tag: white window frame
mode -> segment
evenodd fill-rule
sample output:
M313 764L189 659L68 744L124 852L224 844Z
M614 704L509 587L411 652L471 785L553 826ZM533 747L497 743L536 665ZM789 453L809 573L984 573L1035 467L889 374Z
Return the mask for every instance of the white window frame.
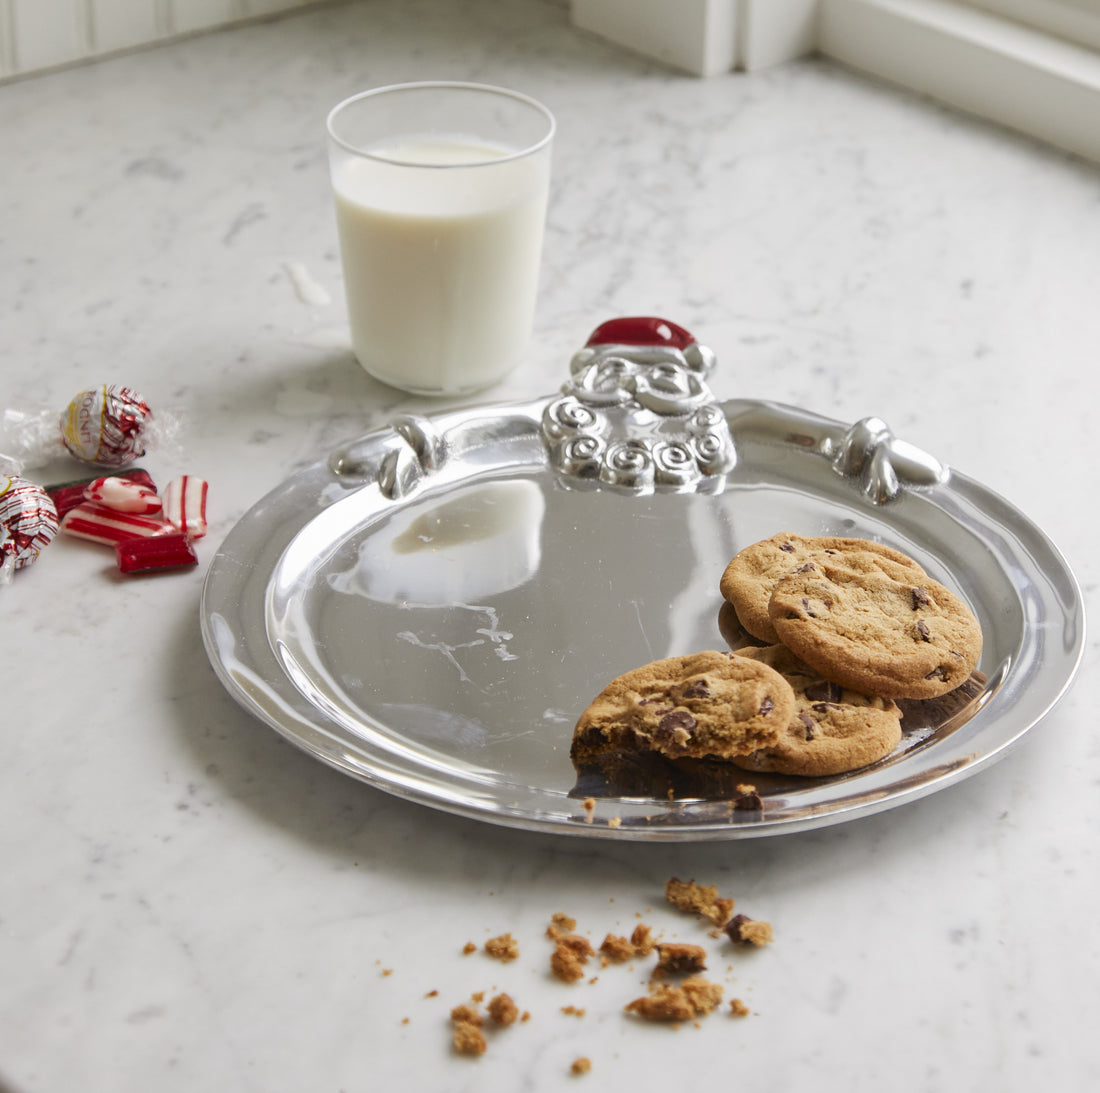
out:
M1100 163L1100 49L1089 46L1091 31L1100 32L1100 0L572 0L574 24L695 75L710 76L733 70L752 71L814 52L1027 134Z

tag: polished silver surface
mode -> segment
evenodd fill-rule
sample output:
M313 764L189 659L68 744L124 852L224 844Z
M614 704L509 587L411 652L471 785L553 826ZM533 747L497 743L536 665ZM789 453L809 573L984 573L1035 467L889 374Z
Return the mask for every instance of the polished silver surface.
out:
M667 344L643 346L614 343L589 344L572 356L570 380L563 386L561 397L550 401L543 412L542 429L551 462L563 475L641 491L663 488L692 489L717 486L716 477L729 471L735 463L735 450L726 419L703 378L715 366L711 351L693 341L683 348Z
M793 407L735 399L719 406L733 449L718 473L664 482L646 475L624 481L583 473L558 455L545 423L556 396L525 403L402 418L297 474L258 503L228 536L209 569L200 610L204 638L213 667L239 704L316 758L375 787L452 813L525 829L627 840L707 840L780 834L864 816L938 791L984 768L1040 722L1070 684L1083 651L1085 614L1075 578L1045 535L1003 499L894 437L877 418L848 426ZM574 721L611 677L656 658L725 645L718 581L727 562L739 548L780 531L868 537L902 548L969 602L984 627L983 682L967 700L930 718L907 717L905 738L890 757L862 771L823 780L751 775L763 798L763 810L732 809L724 798L602 797L586 809L568 756ZM627 437L629 413L615 425Z

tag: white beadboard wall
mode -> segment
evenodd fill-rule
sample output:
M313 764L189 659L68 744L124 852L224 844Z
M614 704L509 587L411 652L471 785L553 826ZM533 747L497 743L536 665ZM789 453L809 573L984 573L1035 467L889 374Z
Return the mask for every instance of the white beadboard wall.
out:
M0 80L174 37L319 3L327 0L0 0Z

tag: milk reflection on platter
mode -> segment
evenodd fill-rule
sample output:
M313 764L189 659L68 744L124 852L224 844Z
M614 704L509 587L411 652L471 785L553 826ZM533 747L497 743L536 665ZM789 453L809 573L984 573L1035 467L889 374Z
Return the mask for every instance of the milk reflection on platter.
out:
M280 653L289 673L303 693L346 728L393 751L412 749L434 766L433 758L420 749L443 749L436 762L455 764L455 753L478 756L515 738L510 721L487 718L512 664L520 659L508 621L512 609L500 599L530 581L539 569L545 503L540 489L529 481L488 481L351 529L303 591L283 604L279 634Z
M539 568L540 532L546 508L539 488L528 481L489 482L394 520L383 531L362 541L355 566L326 576L332 590L379 601L414 606L462 605L512 589L532 578Z

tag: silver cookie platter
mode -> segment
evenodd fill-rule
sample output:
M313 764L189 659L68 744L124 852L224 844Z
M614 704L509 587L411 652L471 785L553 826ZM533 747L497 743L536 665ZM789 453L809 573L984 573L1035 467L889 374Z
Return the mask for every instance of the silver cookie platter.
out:
M1079 587L1062 557L1042 532L1000 497L897 438L876 418L849 426L794 407L744 400L715 403L690 352L613 347L582 351L562 392L544 399L400 418L298 473L254 506L226 539L210 566L201 603L202 634L212 664L225 687L245 709L312 756L380 790L457 815L526 830L635 841L701 841L783 834L851 820L916 800L984 770L1041 721L1069 686L1083 654L1085 616ZM731 781L756 785L760 807L733 807L733 794L712 787L678 792L585 785L569 761L573 726L585 706L614 676L658 658L726 646L732 638L717 585L728 560L742 547L777 533L869 537L903 549L967 601L982 623L985 650L966 698L905 718L903 740L892 755L863 770L820 780L733 772Z

